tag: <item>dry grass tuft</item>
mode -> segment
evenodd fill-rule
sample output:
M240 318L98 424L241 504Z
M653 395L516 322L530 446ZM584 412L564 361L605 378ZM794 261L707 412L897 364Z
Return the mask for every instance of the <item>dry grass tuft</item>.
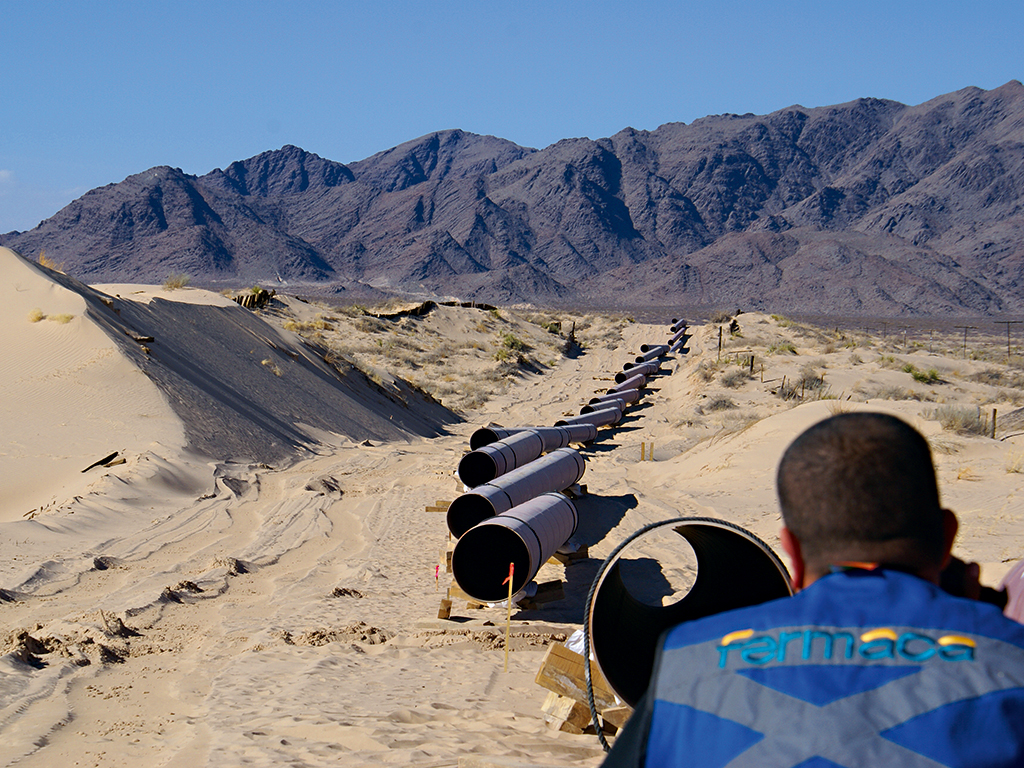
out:
M39 322L45 318L45 314L39 308L35 308L29 312L27 318L30 323L35 323Z
M191 279L189 275L182 273L171 273L166 278L163 284L163 288L169 291L183 288L188 286Z
M74 317L74 315L65 313L59 313L61 314L52 315L48 317L48 319L57 323L62 324L66 324L70 322Z

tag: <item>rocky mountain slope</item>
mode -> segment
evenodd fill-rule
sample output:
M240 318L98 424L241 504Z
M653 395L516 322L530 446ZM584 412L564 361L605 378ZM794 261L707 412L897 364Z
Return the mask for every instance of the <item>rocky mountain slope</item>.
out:
M537 151L498 138L448 131L431 134L346 166L288 145L198 177L162 166L91 191L30 231L3 235L0 243L33 257L41 250L80 279L158 281L175 271L207 284L281 283L327 291L356 286L490 301L645 306L723 306L829 314L991 314L1024 312L1024 211L1024 85L1013 81L992 91L968 88L913 106L873 99L811 109L795 106L766 115L721 115L598 139L568 139Z

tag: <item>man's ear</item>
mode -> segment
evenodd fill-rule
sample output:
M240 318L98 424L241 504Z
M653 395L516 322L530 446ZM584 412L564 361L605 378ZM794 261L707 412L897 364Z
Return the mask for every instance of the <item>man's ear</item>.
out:
M795 592L798 591L804 586L805 568L800 542L788 528L783 527L780 532L780 542L783 549L790 559L792 571L791 578L791 584Z
M951 555L951 551L958 529L959 524L955 514L950 509L943 509L943 534L944 538L943 543L944 547L942 568L949 564Z

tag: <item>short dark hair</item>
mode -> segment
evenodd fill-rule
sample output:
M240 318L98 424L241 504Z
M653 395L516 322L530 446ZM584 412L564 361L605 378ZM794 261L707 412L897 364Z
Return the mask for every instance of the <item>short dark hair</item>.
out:
M784 524L800 542L804 559L810 564L825 565L842 560L869 560L893 565L939 560L944 556L943 517L930 449L924 437L906 422L888 414L860 412L837 415L816 424L799 436L787 449L778 468L777 485Z

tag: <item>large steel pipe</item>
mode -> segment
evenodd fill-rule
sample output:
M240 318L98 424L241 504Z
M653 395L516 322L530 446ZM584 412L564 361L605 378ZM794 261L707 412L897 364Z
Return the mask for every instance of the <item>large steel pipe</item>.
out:
M617 423L621 420L623 413L621 409L613 406L610 406L576 416L567 417L556 422L556 425L561 426L584 423L588 423L598 426L603 426Z
M671 355L684 349L685 344L689 337L682 338L670 347L669 352Z
M585 443L596 439L596 429L590 430L583 426L557 427L546 427L524 427L512 429L493 427L480 428L473 433L470 439L470 449L474 450L506 438L524 431L532 431L537 433L544 442L544 452L549 452L567 446L571 443Z
M464 485L474 487L490 481L535 459L545 452L544 441L541 435L533 430L523 430L474 450L464 456L459 462L457 473Z
M487 519L462 534L452 554L452 574L459 587L471 597L484 602L496 602L508 598L509 586L503 583L509 575L509 565L513 564L512 593L518 592L535 577L539 569L575 532L579 515L572 502L560 493L548 492L524 502L499 515Z
M682 598L668 606L650 605L631 594L621 574L622 544L603 564L591 588L588 628L594 656L603 674L618 696L634 707L648 686L659 637L663 631L679 623L790 595L789 575L780 559L766 544L749 531L730 523L709 518L676 518L640 529L628 542L653 529L672 525L696 558L696 580Z
M687 327L687 322L683 319L678 320L674 320L670 328L670 333L675 333L681 330L685 330Z
M636 357L635 360L636 363L644 363L657 358L667 353L670 346L662 344L662 345L653 346L646 350L642 348L648 345L642 345L641 350L643 354Z
M668 342L669 346L680 340L682 337L686 335L686 327L678 331L670 338Z
M622 382L615 385L607 390L607 394L612 394L624 391L630 389L639 389L646 385L646 377L640 374L636 374Z
M452 535L458 538L484 520L508 510L546 492L564 490L579 481L585 470L584 458L573 448L560 448L491 481L477 487L453 500L447 512L447 526Z
M628 389L594 396L589 401L589 405L594 405L604 402L619 399L623 400L627 404L637 402L643 393L640 389L632 388Z
M615 374L615 379L616 383L622 383L633 376L638 375L649 376L655 374L660 368L660 361L651 361L643 364L627 363L624 366L624 370Z
M613 407L620 411L624 410L627 404L625 400L620 397L597 402L596 404L587 404L582 407L580 413L582 415Z

